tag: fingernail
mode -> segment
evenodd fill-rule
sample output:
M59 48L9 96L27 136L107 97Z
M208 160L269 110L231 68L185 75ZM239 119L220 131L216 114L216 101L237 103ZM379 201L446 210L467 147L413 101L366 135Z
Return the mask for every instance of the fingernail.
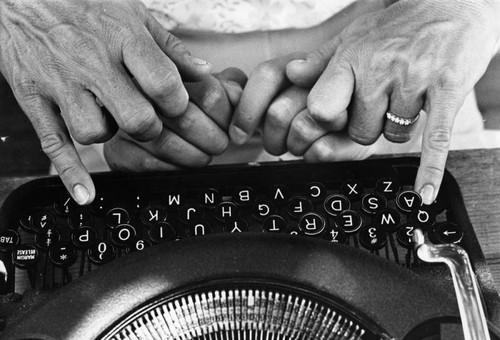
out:
M307 63L307 60L303 59L298 59L294 60L291 62L298 63L302 64Z
M204 60L197 58L193 57L191 58L193 63L199 65L210 65L210 63Z
M428 184L427 183L420 191L420 195L424 204L429 205L433 203L434 199L434 189L432 185Z
M73 188L73 192L75 200L79 205L83 205L87 203L89 199L90 195L88 191L84 186L80 184L76 184Z
M239 145L243 144L247 141L248 135L246 132L239 128L235 126L231 126L229 130L229 133L232 141L237 144Z

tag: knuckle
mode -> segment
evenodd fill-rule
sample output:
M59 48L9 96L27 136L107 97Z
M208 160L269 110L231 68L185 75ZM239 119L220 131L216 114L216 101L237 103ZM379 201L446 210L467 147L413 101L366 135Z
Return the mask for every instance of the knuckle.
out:
M183 44L182 44L181 40L177 38L174 34L169 33L165 42L165 45L167 49L179 49L182 51L186 50L185 49Z
M333 149L326 143L321 142L323 141L319 141L311 146L310 151L308 157L309 160L317 162L327 162L335 160L335 153Z
M402 132L390 131L384 131L384 137L388 140L395 143L403 143L408 142L411 138L411 134L407 132L407 133Z
M156 99L161 99L166 97L170 94L177 94L182 87L181 81L176 74L170 70L164 69L150 74L148 78L148 83L150 88L148 90L150 96Z
M16 98L21 102L29 103L34 101L38 99L40 92L39 88L34 80L25 79L21 79L14 82L12 86L12 90Z
M54 159L59 157L67 151L67 138L60 132L53 132L42 135L40 138L41 146L43 151L50 159Z
M444 169L441 168L433 164L428 164L426 165L421 167L421 171L423 171L423 177L428 178L442 178L442 177L444 174Z
M268 109L267 116L267 121L271 126L284 128L288 126L293 113L289 104L287 100L279 100L272 103Z
M202 98L202 104L203 108L207 111L211 111L218 107L218 103L220 103L224 98L224 96L221 90L223 89L215 88L209 88L204 94Z
M362 145L370 145L376 142L379 136L372 136L368 135L364 129L355 125L350 125L348 128L348 134L351 139L355 142Z
M89 145L95 143L103 142L107 140L111 137L109 131L102 127L96 126L87 125L83 126L72 132L72 134L75 140L81 144L85 145Z
M279 85L284 78L284 74L283 70L281 70L274 64L270 62L265 62L260 64L259 64L253 74L257 78L262 82L273 85Z
M449 129L439 128L441 129L432 129L428 134L427 138L424 139L424 147L428 150L433 153L442 153L447 151L449 147L451 140L451 130Z
M130 109L122 114L122 121L121 128L130 135L139 138L155 138L161 131L153 131L157 129L156 128L158 118L153 108L148 105L139 105L138 107Z

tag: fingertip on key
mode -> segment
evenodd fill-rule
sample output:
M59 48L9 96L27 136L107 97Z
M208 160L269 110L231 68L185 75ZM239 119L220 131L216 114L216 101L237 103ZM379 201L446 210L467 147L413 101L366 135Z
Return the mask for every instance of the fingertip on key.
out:
M90 203L90 194L87 188L84 186L80 184L76 184L73 188L73 196L76 202L80 205L85 205L89 203Z
M435 199L434 195L435 193L434 187L432 185L428 184L426 184L420 189L419 193L422 198L422 202L426 205L429 205L433 203Z

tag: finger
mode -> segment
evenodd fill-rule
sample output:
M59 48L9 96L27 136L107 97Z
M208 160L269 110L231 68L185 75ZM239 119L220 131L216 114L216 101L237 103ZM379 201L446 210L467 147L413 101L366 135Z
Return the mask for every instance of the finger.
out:
M139 172L142 171L146 171L175 170L180 168L173 164L162 161L144 148L137 144L129 140L123 138L115 137L114 139L104 144L104 156L108 165L114 170Z
M148 34L143 34L126 40L122 48L123 60L125 65L145 93L156 105L163 116L168 117L175 117L181 114L185 111L189 97L176 66Z
M184 83L189 94L191 101L209 117L221 128L227 130L231 118L232 110L231 104L227 96L226 91L220 81L213 76L210 76L199 82L191 83Z
M214 76L221 81L221 84L224 88L230 102L233 107L236 107L239 102L244 88L248 79L245 73L239 69L235 68L227 68Z
M443 178L446 161L451 140L451 133L455 117L464 99L453 94L442 91L440 93L432 92L428 93L426 101L427 120L423 136L420 165L417 174L415 185L415 191L419 192L422 198L424 204L431 204L436 198Z
M386 118L386 112L388 111L389 99L387 92L387 87L383 84L363 79L365 81L360 83L356 89L349 108L350 116L348 126L348 132L350 137L356 142L363 145L368 145L372 144L379 138L383 131Z
M240 87L244 88L248 79L247 75L240 69L235 67L229 67L220 72L216 74L215 75L216 78L222 81L224 80L236 82Z
M399 117L412 122L411 124L407 125L404 123L399 123L395 122L390 119L385 119L384 132L383 132L386 139L392 142L399 143L403 143L407 142L411 139L416 126L415 124L423 105L423 97L417 93L415 93L401 87L394 88L390 98L389 112L396 117Z
M158 139L147 143L143 143L139 144L157 158L165 162L185 167L199 167L206 166L211 160L211 156L182 137L173 131L165 127Z
M313 52L308 53L304 59L300 59L292 60L286 67L286 74L289 80L295 85L309 88L313 86L327 66L330 60L335 53L341 41L338 36Z
M337 61L334 57L310 92L308 99L308 108L312 117L318 121L326 122L336 130L340 130L344 128L347 122L347 110L353 94L355 83L354 75L348 61L342 60Z
M104 68L107 71L95 76L95 80L94 84L90 89L103 104L111 114L119 127L133 138L139 141L148 141L154 139L161 133L162 123L150 102L143 96L137 87L132 81L123 68L110 65Z
M292 86L283 91L271 104L265 116L263 140L266 151L273 155L281 155L287 151L287 147L286 143L289 130L292 122L295 116L306 107L307 97L308 91L296 86Z
M287 149L293 154L297 156L303 155L316 140L329 133L329 131L320 125L312 118L307 109L305 109L295 116L291 124L287 139Z
M374 144L366 146L365 145L361 145L355 142L344 132L331 132L315 141L305 153L303 157L306 162L330 162L335 161L358 160L365 159L374 153L375 149Z
M94 95L87 91L81 89L70 91L71 95L59 99L59 105L61 109L61 114L71 135L79 143L85 145L104 142L110 139L116 132L118 128L114 120L106 109L99 106Z
M81 205L90 204L95 197L95 188L91 178L85 167L81 161L62 120L58 116L55 106L40 98L36 98L29 102L20 102L21 108L26 112L36 131L41 143L41 148L51 161L58 173L67 190L76 202Z
M178 68L185 81L197 81L210 74L212 68L211 64L204 60L192 56L186 48L177 37L167 31L163 27L152 15L148 15L146 19L146 26L151 34L156 43L161 49L173 62Z
M285 73L286 64L291 60L295 59L296 53L290 55L268 61L261 64L252 72L242 94L240 101L236 109L229 128L229 133L232 141L236 144L240 145L245 143L253 133L259 124L264 114L267 110L272 100L288 83Z
M187 111L180 117L169 119L164 119L164 125L166 126L188 142L205 152L212 155L220 154L226 149L229 142L227 135L217 124L194 104L189 102Z

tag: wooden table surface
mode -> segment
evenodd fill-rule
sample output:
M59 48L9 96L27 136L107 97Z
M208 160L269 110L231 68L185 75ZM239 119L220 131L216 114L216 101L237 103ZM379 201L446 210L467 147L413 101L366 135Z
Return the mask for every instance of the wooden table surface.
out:
M500 149L484 150L451 151L449 156L447 166L448 170L454 175L460 186L470 219L474 227L493 276L497 289L500 288L500 175ZM23 183L35 178L31 176L26 177L18 176L5 176L0 178L0 205L10 192Z

